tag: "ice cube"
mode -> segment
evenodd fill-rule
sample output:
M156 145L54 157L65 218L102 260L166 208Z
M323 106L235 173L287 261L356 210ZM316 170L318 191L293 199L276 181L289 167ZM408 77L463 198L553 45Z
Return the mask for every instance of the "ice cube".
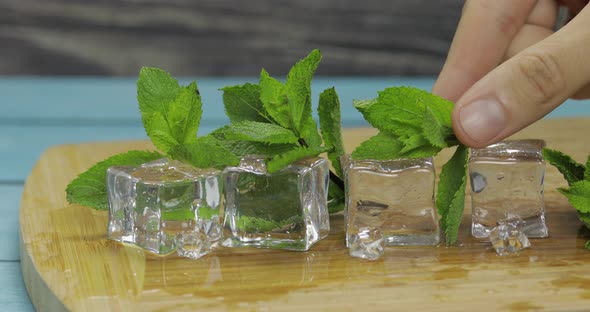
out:
M359 228L357 233L350 233L348 238L349 244L349 256L370 260L376 260L380 258L384 251L384 238L382 233L378 228L363 227Z
M548 237L548 232L545 222L543 192L543 184L545 165L542 155L544 144L543 140L518 140L514 141L504 141L487 147L483 149L473 149L469 162L469 167L472 190L471 194L472 202L472 235L480 239L488 236L491 229L501 222L513 219L519 219L523 221L518 227L529 237Z
M380 161L374 160L354 160L345 155L343 163L348 164L344 166L347 196L345 216L347 233L353 234L358 233L360 227L377 228L382 232L386 245L437 245L440 240L440 233L437 213L434 201L434 192L435 170L433 165L432 158L387 160Z
M277 172L270 174L260 169L265 159L261 156L251 156L243 158L239 167L229 167L224 170L225 180L225 227L230 236L228 240L224 241L223 245L234 247L248 246L303 251L307 250L318 241L328 235L330 229L327 202L329 170L327 160L320 158L308 158L297 161Z
M505 256L514 254L523 249L530 247L530 243L526 235L522 232L515 226L512 224L501 224L494 228L490 231L489 238L497 254L501 256Z
M202 232L198 229L194 229L187 231L183 231L177 234L176 238L177 250L177 254L182 257L197 259L205 255L209 254L212 250L212 246L208 236Z
M107 174L107 187L109 202L109 215L108 238L122 242L134 244L156 254L167 254L173 252L176 248L177 234L196 228L199 212L209 218L216 217L218 222L221 205L221 191L219 187L221 176L221 171L213 169L199 169L174 160L163 159L135 167L116 166L108 169Z

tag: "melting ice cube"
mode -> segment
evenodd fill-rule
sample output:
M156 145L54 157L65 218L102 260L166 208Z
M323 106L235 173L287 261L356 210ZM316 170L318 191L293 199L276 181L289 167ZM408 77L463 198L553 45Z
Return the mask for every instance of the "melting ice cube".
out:
M380 258L384 251L384 237L380 230L376 228L365 227L361 227L358 232L349 236L349 252L350 256L370 260L376 260Z
M515 226L511 224L501 224L491 230L489 237L492 244L495 249L497 254L501 256L505 256L514 254L523 249L530 247L530 243L526 235L522 232Z

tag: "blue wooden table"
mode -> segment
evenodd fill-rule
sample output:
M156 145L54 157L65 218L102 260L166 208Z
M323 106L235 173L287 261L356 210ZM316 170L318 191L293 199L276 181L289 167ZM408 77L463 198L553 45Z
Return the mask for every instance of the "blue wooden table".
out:
M0 245L0 311L34 311L22 281L18 242L18 211L24 182L34 164L42 152L49 146L68 143L138 139L147 139L142 126L135 96L135 79L87 78L0 78L0 183ZM367 126L360 114L352 106L352 100L375 97L377 91L389 86L408 85L430 90L434 81L433 77L415 78L392 77L372 78L335 78L323 77L314 79L313 86L314 104L317 105L317 97L323 89L335 86L342 103L342 121L344 127ZM256 78L195 78L182 81L197 80L203 100L204 112L199 133L204 134L222 125L228 121L224 115L221 93L218 89L224 86L249 82L256 82ZM590 115L590 101L568 101L546 118Z

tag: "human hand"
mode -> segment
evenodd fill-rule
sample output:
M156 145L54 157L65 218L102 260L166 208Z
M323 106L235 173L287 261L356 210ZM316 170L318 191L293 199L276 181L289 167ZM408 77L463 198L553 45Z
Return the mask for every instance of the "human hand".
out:
M457 103L453 112L453 126L455 134L462 143L471 147L480 148L501 140L540 119L570 97L577 98L590 97L590 8L584 0L561 0L576 16L567 24L555 33L552 29L556 20L558 5L555 0L466 0L463 13L445 64L433 88L432 92Z

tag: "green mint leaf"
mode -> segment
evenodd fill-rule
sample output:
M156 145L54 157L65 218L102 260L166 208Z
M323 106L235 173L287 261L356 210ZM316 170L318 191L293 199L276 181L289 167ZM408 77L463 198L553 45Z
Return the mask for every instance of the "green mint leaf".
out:
M447 141L449 137L453 135L451 120L451 115L453 107L453 104L441 98L432 96L427 103L422 126L424 137L429 140L432 145L442 148L448 147L449 145Z
M432 96L427 92L416 88L406 87L391 87L379 92L378 93L378 106L372 109L382 108L384 114L388 115L392 118L414 126L420 128L422 127L423 119L424 117L425 105L423 97L428 96Z
M309 55L295 64L288 73L286 84L288 103L291 118L294 129L297 133L302 133L308 119L312 115L311 104L311 81L321 59L321 53L318 49L312 51Z
M333 150L327 154L337 175L341 177L343 176L340 160L341 156L344 155L344 148L342 140L341 127L341 121L340 104L338 96L334 88L324 90L320 95L318 110L321 131L324 142L328 146L333 146Z
M578 214L579 218L584 224L589 230L590 228L590 213L582 213L578 211Z
M69 184L66 189L67 202L87 206L99 210L108 210L108 202L106 186L106 173L108 168L112 166L138 166L144 163L156 160L165 156L157 152L145 151L130 151L128 152L112 156L98 163L80 175Z
M401 157L401 151L403 147L402 143L394 137L384 132L379 132L378 134L361 143L352 153L351 156L354 159L366 159L381 160L396 159Z
M282 169L292 163L300 159L308 157L316 156L328 150L327 148L319 147L298 147L294 149L283 154L277 155L267 162L267 169L269 173L273 173L278 171Z
M251 216L241 215L237 222L237 227L242 231L250 233L256 233L271 232L274 230L280 230L286 227L292 226L293 224L302 223L301 217L297 216L292 217L287 219L277 221L268 219ZM275 246L271 247L280 249L280 246Z
M248 83L242 85L230 86L222 88L223 94L223 100L225 111L231 122L238 122L246 120L262 122L271 122L260 99L261 90L259 85Z
M194 143L183 145L178 145L170 150L169 155L171 158L179 160L199 168L216 168L221 169L228 166L235 166L239 164L239 158L233 154L220 143L217 139L209 135L207 136L199 137Z
M163 221L177 221L194 220L195 218L195 212L191 209L175 209L177 210L169 211L165 210L161 212L161 217Z
M401 137L410 137L414 135L421 135L422 132L421 128L412 123L406 122L398 118L394 109L392 109L391 104L386 103L382 103L377 99L372 99L368 100L353 100L353 105L373 127L393 135Z
M464 208L464 200L466 184L466 169L468 158L468 150L465 146L459 145L451 158L442 168L439 181L436 199L436 206L441 219L440 223L446 238L446 244L449 245L456 243L458 232L462 217Z
M413 149L407 152L402 154L403 157L408 158L422 158L431 157L436 155L440 152L441 148L428 144Z
M578 163L569 156L559 151L545 148L543 150L543 156L546 160L560 171L569 185L571 185L576 182L584 179L584 173L585 169L584 166Z
M414 135L407 137L406 136L399 138L403 145L403 147L401 151L401 153L405 154L415 149L425 146L429 146L431 145L429 141L423 136L420 134L414 134Z
M137 97L142 114L149 114L157 112L164 114L167 110L167 105L175 99L180 91L181 87L179 85L177 80L172 77L166 72L158 68L144 67L140 71L137 83Z
M196 83L192 82L189 86L182 88L179 94L171 104L168 109L168 123L171 134L180 144L189 144L194 143L196 139L202 113L202 104L200 95L199 95Z
M343 210L345 205L345 194L344 190L331 180L330 179L328 190L328 210L330 214L338 212Z
M285 153L297 147L297 144L271 144L259 142L232 140L226 138L223 132L225 128L220 128L220 129L213 131L210 135L215 137L222 146L223 146L233 154L239 157L255 154L264 155L271 157L276 155Z
M301 135L308 147L319 147L323 144L322 138L319 133L316 121L314 120L312 116L308 116L306 124L302 130Z
M298 139L291 130L282 127L274 124L249 121L241 121L243 122L233 123L226 126L220 130L222 132L226 139L233 140L260 142L275 144L297 143Z
M584 172L584 180L589 181L590 181L590 155L589 155L586 162Z
M269 74L263 69L262 69L259 82L260 88L260 99L266 112L271 116L274 121L284 128L292 128L292 123L288 103L286 86L281 82L269 76Z
M180 144L189 144L195 142L202 111L202 103L196 84L192 83L186 87L180 87L177 81L164 71L159 69L143 67L140 73L137 85L137 96L144 126L146 132L156 147L166 153L173 147Z
M582 180L577 182L573 183L569 189L560 188L559 191L568 198L568 200L573 207L580 213L590 213L590 181Z

